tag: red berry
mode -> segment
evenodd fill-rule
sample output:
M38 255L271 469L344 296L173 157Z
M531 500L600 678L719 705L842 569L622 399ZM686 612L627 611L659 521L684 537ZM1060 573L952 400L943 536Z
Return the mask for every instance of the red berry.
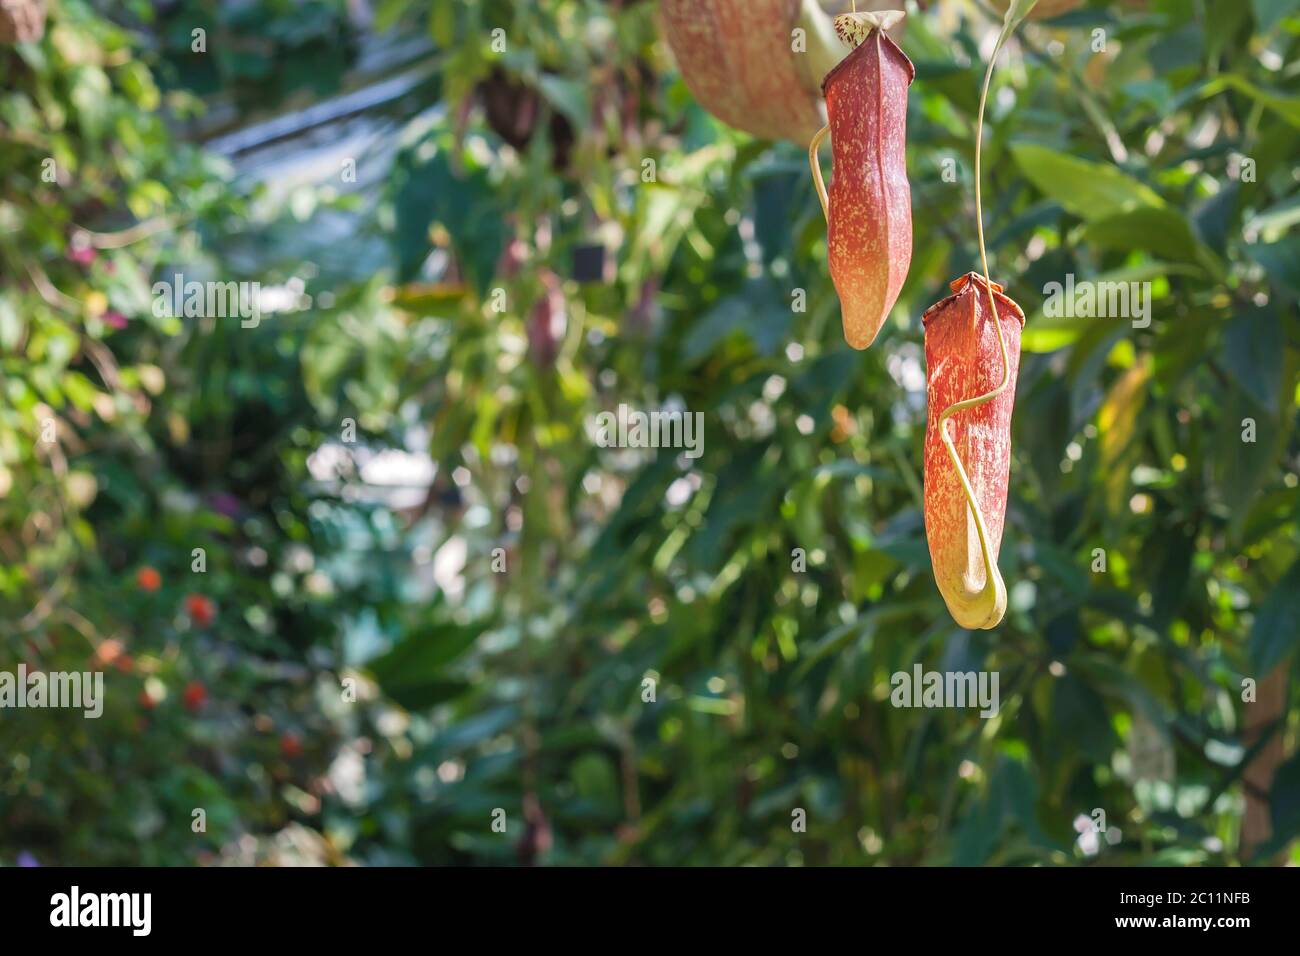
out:
M125 649L121 641L112 638L101 641L92 657L92 664L98 668L106 667L121 659L124 655Z
M185 688L183 696L185 707L192 712L198 712L205 704L208 696L206 688L201 682L191 681Z
M161 577L158 571L148 566L141 568L137 573L136 580L139 587L146 592L155 592L161 587Z
M280 737L280 749L283 756L289 759L293 759L302 755L303 749L301 740L295 733L287 732Z
M141 690L138 699L140 706L147 710L152 710L156 706L156 702L147 690Z
M214 603L204 595L190 594L185 601L186 611L195 624L200 627L205 627L211 624L215 618L216 610Z

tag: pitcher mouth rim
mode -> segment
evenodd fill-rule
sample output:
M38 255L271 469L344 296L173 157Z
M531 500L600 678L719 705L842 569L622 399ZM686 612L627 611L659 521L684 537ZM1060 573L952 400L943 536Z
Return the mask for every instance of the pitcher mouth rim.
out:
M922 315L923 326L927 324L933 313L973 288L986 288L985 279L981 273L972 270L951 281L949 286L954 292L928 308ZM1025 314L1019 305L1002 291L1004 287L990 279L987 285L992 291L996 302L1008 306L1023 328L1026 322Z
M843 57L824 77L821 86L822 92L824 97L831 81L848 63L860 55L863 51L869 47L870 33L866 40ZM915 66L907 55L887 33L876 28L872 32L888 43L897 54L902 57L908 72L908 87L915 79Z

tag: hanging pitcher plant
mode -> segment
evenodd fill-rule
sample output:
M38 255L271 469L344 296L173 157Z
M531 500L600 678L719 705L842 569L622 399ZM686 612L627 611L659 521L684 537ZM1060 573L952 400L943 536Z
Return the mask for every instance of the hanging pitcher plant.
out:
M896 301L909 268L912 246L911 200L905 160L907 93L915 73L911 61L885 32L904 18L901 10L843 14L835 19L836 33L855 49L822 80L829 123L814 136L809 147L810 167L828 226L829 267L840 300L844 335L850 347L864 349L871 345ZM828 194L822 179L817 149L828 134L832 145L832 183Z
M935 580L952 617L961 627L989 629L999 625L1006 611L1007 593L997 562L1005 519L1010 465L1010 431L1024 313L989 276L982 217L981 166L982 128L990 82L997 56L1012 31L1034 6L1035 0L1012 2L987 65L977 112L974 176L976 220L981 272L972 272L951 282L952 295L930 307L924 314L928 412L924 463L924 520Z
M989 276L982 219L981 150L983 120L994 64L1005 41L1034 6L1035 0L1011 3L987 67L979 101L975 144L976 222L981 268L950 282L952 294L923 313L927 375L928 415L924 459L924 520L936 583L955 622L966 628L994 628L1006 614L1006 588L997 563L1005 519L1010 463L1010 431L1024 313ZM912 246L911 204L905 161L907 92L915 73L910 60L885 33L904 17L901 11L856 12L835 18L837 35L854 49L822 81L829 123L815 134L809 146L810 168L828 226L828 265L840 300L845 339L854 349L871 346L896 301L909 269ZM832 182L828 192L823 181L817 149L829 134L832 146Z

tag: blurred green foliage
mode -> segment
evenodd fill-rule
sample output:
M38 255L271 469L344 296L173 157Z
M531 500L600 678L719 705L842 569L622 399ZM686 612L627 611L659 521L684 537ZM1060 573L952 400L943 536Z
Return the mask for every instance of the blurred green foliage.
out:
M304 389L299 344L308 326L304 315L252 330L215 318L194 321L156 315L150 285L178 273L243 279L231 262L204 250L206 238L238 233L250 215L250 198L232 186L227 165L177 141L164 118L193 111L189 93L162 94L137 51L139 39L76 0L61 4L40 43L0 49L3 199L0 203L0 390L0 670L105 671L107 691L103 718L85 721L79 711L0 711L0 860L25 852L43 863L186 863L215 858L245 833L274 833L320 803L319 772L335 751L341 732L316 699L322 685L339 699L339 604L384 604L384 577L326 578L318 565L371 516L310 484L305 458L323 442L316 411ZM206 832L192 830L194 808L206 810Z
M1273 741L1294 739L1298 625L1297 440L1300 148L1300 18L1284 4L1178 0L1085 8L1023 29L995 77L983 154L990 269L1028 314L1017 402L1011 490L1001 562L1011 596L1006 622L990 634L955 628L931 578L921 515L924 370L919 314L976 265L971 154L978 82L997 21L974 3L912 7L900 43L918 67L907 110L915 244L908 282L879 342L864 354L846 348L825 263L825 227L800 145L756 142L713 121L677 77L651 2L375 2L376 28L431 40L433 80L388 114L351 194L334 179L281 209L218 162L180 145L159 116L188 114L194 91L249 95L234 65L200 82L174 42L150 47L68 0L40 43L1 50L0 349L0 639L6 659L71 670L114 639L134 666L110 673L107 715L0 713L0 860L179 863L239 854L240 837L311 834L316 859L430 863L833 864L1223 863L1277 858L1300 830L1300 774L1293 756L1262 796L1273 834L1244 853L1245 767ZM260 327L153 317L148 284L180 264L225 279L285 282L310 263L313 306L264 318ZM588 434L595 414L622 404L648 411L672 404L705 415L703 456L598 448ZM889 675L924 668L1000 672L1001 714L893 708ZM1067 277L1150 282L1151 323L1044 315L1045 286ZM432 458L436 475L416 507L394 509L367 496L363 462L388 448ZM307 461L352 419L361 439L328 482ZM79 226L104 237L165 216L169 226L85 257ZM1075 825L1100 807L1119 840L1089 845ZM289 7L266 1L247 25L274 37ZM184 598L199 591L216 603L213 623L199 627ZM1282 690L1244 704L1242 679ZM152 678L167 696L150 710L137 699ZM139 589L141 566L161 571L160 591ZM190 832L194 806L209 807L208 834ZM184 706L191 681L208 688L202 708ZM207 577L190 573L194 547L207 548ZM289 75L265 85L268 100L299 83ZM357 679L357 702L339 701L342 678ZM67 178L41 181L47 155ZM175 79L162 94L149 67Z

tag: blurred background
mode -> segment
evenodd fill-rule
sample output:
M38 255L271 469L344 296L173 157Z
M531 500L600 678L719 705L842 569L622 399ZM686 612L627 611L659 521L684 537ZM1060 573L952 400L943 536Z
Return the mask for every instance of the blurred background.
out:
M896 39L917 66L907 108L914 251L906 286L876 345L862 353L845 346L804 140L759 139L716 118L683 81L659 0L5 0L0 29L0 671L103 671L106 702L98 721L72 709L0 710L0 865L119 864L1083 865L1276 863L1300 860L1295 648L1300 636L1297 407L1300 364L1300 11L1292 0L1046 3L1003 52L985 125L984 207L992 275L1026 311L1002 566L1011 597L1002 626L973 634L953 625L932 578L921 513L925 372L920 314L977 262L973 197L974 110L1001 13L968 0L912 1ZM703 413L704 454L597 447L588 433L596 414L622 405ZM889 677L918 663L930 670L998 670L1001 713L892 708ZM1151 323L1044 315L1045 285L1067 277L1150 282ZM185 280L258 283L259 323L159 311L153 284ZM747 17L807 16L806 4L762 1ZM740 68L715 97L744 97L755 73ZM784 105L769 96L741 111L767 123ZM739 45L758 29L745 20L720 35ZM732 3L698 0L723 25Z

